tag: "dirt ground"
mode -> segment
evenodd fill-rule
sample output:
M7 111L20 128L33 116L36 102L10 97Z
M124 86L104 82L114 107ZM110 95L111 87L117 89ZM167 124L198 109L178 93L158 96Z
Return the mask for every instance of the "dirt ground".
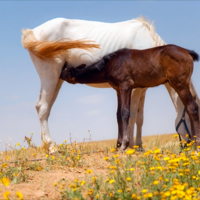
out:
M44 170L38 171L33 171L27 170L28 176L28 181L23 183L15 184L11 184L6 187L0 188L0 199L2 198L5 191L10 191L12 197L16 197L16 191L20 191L23 195L23 199L60 199L61 197L60 193L56 189L54 185L55 182L59 182L62 178L68 181L73 181L75 178L82 179L86 176L86 169L92 169L97 175L99 174L103 175L107 173L106 166L106 162L103 158L106 156L105 153L94 153L92 154L88 154L84 155L86 163L84 166L75 168L65 166L61 166L56 168L49 171ZM147 143L154 148L156 145L156 141L158 141L160 145L164 144L163 147L172 140L174 134L167 134L169 135L153 136L148 136L143 138L143 144ZM109 140L104 142L104 144L109 147L114 145L116 142L116 140ZM45 161L41 161L43 166L45 165Z

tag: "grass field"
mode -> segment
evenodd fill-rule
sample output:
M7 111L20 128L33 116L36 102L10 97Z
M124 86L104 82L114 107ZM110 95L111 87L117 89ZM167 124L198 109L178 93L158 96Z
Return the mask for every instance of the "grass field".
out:
M81 143L72 142L68 145L66 140L62 144L57 145L58 153L49 156L47 151L39 147L35 147L31 142L31 136L27 141L29 144L29 148L25 149L19 143L9 151L1 152L0 157L0 199L71 199L75 200L82 199L102 199L109 200L138 199L171 199L200 199L200 184L199 180L200 174L199 153L194 152L192 143L184 150L180 154L180 147L178 139L173 133L167 135L151 136L143 137L144 152L137 151L137 146L124 152L117 151L115 148L116 140Z

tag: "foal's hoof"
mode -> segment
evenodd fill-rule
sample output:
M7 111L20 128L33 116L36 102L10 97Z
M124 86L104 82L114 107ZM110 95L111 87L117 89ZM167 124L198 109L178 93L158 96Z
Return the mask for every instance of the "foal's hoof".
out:
M121 144L120 150L125 151L126 150L128 146L128 142L124 143L122 143L122 146Z
M117 141L117 145L116 148L120 148L122 144L122 143Z

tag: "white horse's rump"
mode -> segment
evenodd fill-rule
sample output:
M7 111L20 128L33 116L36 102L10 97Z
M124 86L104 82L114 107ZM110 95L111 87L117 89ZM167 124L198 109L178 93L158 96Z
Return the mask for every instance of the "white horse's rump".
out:
M41 82L41 88L39 98L36 104L36 108L39 116L41 131L41 136L42 140L50 144L50 152L52 149L51 140L48 127L48 119L51 108L56 98L63 81L59 79L62 68L65 62L72 66L78 66L83 63L89 65L90 65L97 61L107 54L122 48L145 49L166 44L155 31L154 27L142 18L116 23L107 23L79 20L70 20L61 18L57 18L47 22L39 26L32 30L35 38L40 44L50 42L52 46L58 44L57 41L67 38L67 41L84 40L94 41L100 45L100 50L96 48L91 51L80 49L79 47L71 49L54 54L54 49L53 47L49 53L53 55L45 59L45 54L35 53L31 48L27 48L40 78ZM137 124L137 128L136 145L142 145L141 136L141 129L143 122L143 109L146 89L135 89L132 93L132 98L130 122L131 141L130 146L134 146L133 135L132 135L135 121ZM174 104L177 112L177 116L176 125L182 114L183 109L183 105L175 91L166 84L166 86ZM89 86L102 88L109 87L109 84L93 84ZM179 132L184 135L186 134L182 124L179 129ZM190 123L188 119L188 124Z

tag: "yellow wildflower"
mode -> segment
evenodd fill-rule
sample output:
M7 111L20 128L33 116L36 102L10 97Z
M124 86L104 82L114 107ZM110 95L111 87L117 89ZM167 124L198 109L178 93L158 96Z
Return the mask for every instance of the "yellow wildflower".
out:
M85 181L83 181L82 180L81 185L84 185L85 183Z
M113 179L108 182L111 184L115 182L116 181Z
M145 193L147 192L147 189L143 189L142 192Z
M176 138L178 137L178 136L177 134L172 137Z
M154 181L153 183L154 185L158 185L159 183L159 181Z
M117 149L113 148L109 150L111 151L112 152L113 152Z
M2 180L3 185L8 186L9 184L9 179L5 177L3 177Z
M159 194L158 190L157 192L156 190L154 193L154 196L158 196Z
M7 166L7 163L3 163L2 166L4 168L8 167Z
M92 170L91 169L87 170L86 174L87 173L88 174L92 173Z
M16 191L16 193L17 197L21 200L23 199L23 197L22 193L21 193L18 191Z
M130 155L134 153L135 151L135 149L128 149L126 153L128 155Z
M104 160L108 160L109 158L110 157L105 157Z
M170 196L170 192L168 191L164 193L166 197L167 196Z
M137 195L136 194L132 194L131 198L133 199L137 199Z
M89 193L92 194L93 194L93 189L89 189Z
M9 200L10 198L9 197L10 193L11 192L7 191L5 192L4 192L3 196L5 200Z
M148 193L148 197L150 198L154 195L152 193Z
M129 177L127 177L127 181L131 181L131 178Z

